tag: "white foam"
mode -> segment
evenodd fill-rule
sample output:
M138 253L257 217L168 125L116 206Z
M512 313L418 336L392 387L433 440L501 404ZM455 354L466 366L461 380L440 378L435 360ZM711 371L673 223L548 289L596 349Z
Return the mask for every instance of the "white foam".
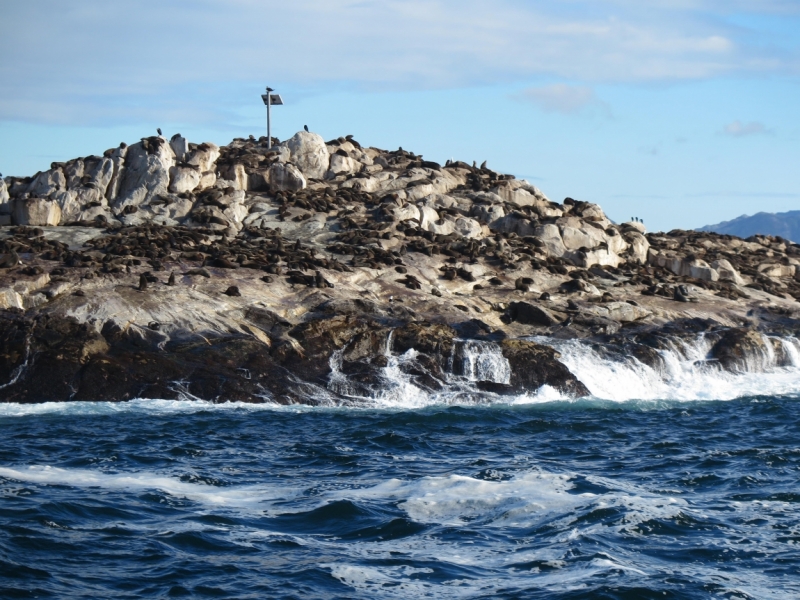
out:
M578 340L560 341L547 338L536 338L537 342L550 345L561 353L560 359L579 380L585 384L594 398L615 401L648 400L725 400L758 395L780 396L800 393L800 352L797 340L791 339L780 340L791 365L780 367L771 343L766 344L767 352L754 356L748 356L745 365L746 371L728 372L707 363L706 359L710 344L704 336L698 336L693 342L659 352L664 364L664 370L660 371L640 362L631 356L615 360L601 355L589 344Z
M43 485L52 485L109 490L137 491L157 490L174 497L187 499L211 506L221 506L258 508L266 502L293 497L298 492L293 488L288 487L272 488L265 486L242 486L222 487L186 482L174 477L148 472L118 473L105 473L100 471L83 469L68 469L42 465L33 465L25 467L0 467L0 476L17 481Z

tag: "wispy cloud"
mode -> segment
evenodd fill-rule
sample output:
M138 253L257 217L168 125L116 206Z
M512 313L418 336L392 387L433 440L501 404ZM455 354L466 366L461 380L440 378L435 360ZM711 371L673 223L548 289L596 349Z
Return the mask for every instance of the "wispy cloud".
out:
M606 106L597 99L593 89L589 86L573 85L558 83L546 86L529 88L517 94L516 99L533 103L546 112L559 112L565 114L575 114L590 106Z
M727 135L738 137L770 133L771 131L766 128L761 122L751 122L745 124L738 120L736 120L724 127L723 132Z
M644 8L632 0L565 0L559 4L542 0L308 0L173 0L169 2L130 2L41 0L0 3L0 21L4 25L0 43L0 119L77 124L119 122L146 113L150 119L179 112L219 117L234 106L213 97L254 81L317 88L344 84L367 90L414 90L522 82L544 77L583 83L556 99L559 89L545 89L533 99L549 110L566 110L591 100L589 85L613 82L663 82L759 72L800 72L800 58L774 48L755 32L745 34L722 18L730 6L720 0L653 0ZM764 11L791 15L796 2L764 0ZM752 0L733 0L740 9L758 11L762 5Z

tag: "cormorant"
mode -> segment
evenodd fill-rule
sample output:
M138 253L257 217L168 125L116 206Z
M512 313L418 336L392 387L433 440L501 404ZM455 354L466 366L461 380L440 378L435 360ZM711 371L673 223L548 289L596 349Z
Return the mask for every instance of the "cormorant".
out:
M487 161L485 161L481 164L480 169L486 169L487 163Z
M309 129L307 125L304 125L304 130L307 132L309 132Z
M157 132L160 137L162 134L162 130L159 128L157 128Z

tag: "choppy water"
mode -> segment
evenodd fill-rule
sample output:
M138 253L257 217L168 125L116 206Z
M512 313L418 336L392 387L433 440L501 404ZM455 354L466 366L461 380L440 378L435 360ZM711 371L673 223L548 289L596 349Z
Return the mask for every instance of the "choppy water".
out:
M658 376L635 362L604 362L587 348L568 343L561 348L567 361L597 397L574 402L555 399L548 393L487 404L443 405L460 397L430 396L410 389L390 363L386 373L394 391L375 400L371 408L293 408L172 401L25 406L0 404L0 597L113 598L172 597L285 598L797 598L800 592L800 371L794 364L784 367L767 364L758 374L725 375L700 367L691 351L678 352ZM472 374L483 368L507 376L489 348L484 357L470 354Z

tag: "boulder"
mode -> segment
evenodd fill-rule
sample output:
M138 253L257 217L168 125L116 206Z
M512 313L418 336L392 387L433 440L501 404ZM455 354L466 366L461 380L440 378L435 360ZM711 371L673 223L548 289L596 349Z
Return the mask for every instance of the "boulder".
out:
M471 215L480 222L494 229L499 228L497 222L501 219L506 216L505 211L501 205L497 204L493 204L489 205L485 204L476 204L472 206Z
M127 154L127 146L114 149L111 153L109 157L112 163L112 175L106 190L106 197L109 203L114 203L119 193L120 186L123 178L125 158Z
M719 277L717 271L712 268L704 261L699 259L695 259L690 262L688 266L688 276L705 281L712 281L710 282L718 281Z
M646 318L651 315L650 311L638 306L633 305L626 302L609 302L601 306L593 306L586 309L589 312L597 316L606 318L623 323L634 322Z
M576 250L583 247L588 248L593 248L596 244L594 239L583 229L577 229L573 227L566 226L561 228L561 235L565 248L569 250Z
M789 264L765 263L758 266L757 271L766 276L774 278L782 278L786 277L793 278L795 277L796 269L795 265Z
M41 197L45 198L53 195L57 192L62 191L66 189L66 177L61 169L55 168L38 174L31 183L26 192L31 196Z
M11 214L12 210L11 202L10 201L10 197L5 180L0 177L0 215L4 215Z
M25 199L17 199L14 205L14 223L18 225L41 226L53 226L58 225L61 219L61 210L57 202L43 198L29 198Z
M437 227L435 224L440 218L437 211L431 207L423 205L419 205L418 208L420 215L420 228L427 230L432 231Z
M236 163L224 172L221 173L221 178L217 183L225 187L232 187L236 190L240 190L247 191L249 184L249 176L243 164ZM262 175L262 179L265 179L268 183L268 174L266 178Z
M201 174L198 169L190 167L182 167L176 166L170 168L170 177L169 192L179 194L193 191L199 186L201 179Z
M129 207L137 207L148 202L156 196L169 194L170 172L171 167L175 166L175 156L172 149L163 138L149 138L147 146L142 142L129 146L127 150L123 175L118 194L113 204L114 211L118 214Z
M410 219L416 219L418 223L420 220L420 211L415 204L404 204L406 205L391 209L392 214L397 221L400 222Z
M270 165L269 174L270 189L275 192L280 191L295 191L306 188L306 179L299 169L294 164L277 162Z
M291 153L291 160L306 178L322 179L329 168L330 162L330 155L322 137L314 133L300 131L284 143Z
M644 224L639 222L633 221L624 222L621 226L622 230L633 230L643 235L646 233L646 228Z
M646 237L641 233L637 231L627 231L622 236L629 246L629 250L631 258L640 264L646 264L648 260L650 245Z
M533 234L540 239L544 244L547 251L550 256L559 257L563 256L566 251L558 226L554 224L548 224L537 227Z
M544 326L551 326L559 323L558 319L546 309L527 302L517 301L510 304L508 308L508 316L514 321L525 324Z
M195 149L191 150L185 157L184 162L189 165L197 167L199 172L216 171L216 162L220 155L220 150L218 146L212 143L207 142L198 145Z
M481 236L482 230L480 223L473 219L465 217L458 217L453 220L453 231L464 237L471 238L478 238Z
M170 145L176 157L176 160L180 162L184 160L184 158L189 151L188 140L179 134L175 134L170 140Z
M716 360L721 367L728 371L741 372L748 372L761 371L770 366L770 359L773 355L772 348L768 346L768 341L760 332L747 328L732 328L724 331L721 337L712 347L708 355L709 359Z
M739 273L731 264L727 259L719 259L711 263L711 267L717 271L720 281L728 281L736 284L737 285L744 285L744 281Z
M561 355L553 349L527 340L507 339L500 342L502 354L508 361L511 371L510 385L501 387L498 383L491 387L497 392L516 394L538 391L543 385L548 385L564 395L575 398L589 396L590 392L558 359Z
M330 156L330 168L326 175L328 178L332 178L338 175L343 175L353 174L359 171L362 165L354 159L348 156L343 156L339 154L334 154Z

